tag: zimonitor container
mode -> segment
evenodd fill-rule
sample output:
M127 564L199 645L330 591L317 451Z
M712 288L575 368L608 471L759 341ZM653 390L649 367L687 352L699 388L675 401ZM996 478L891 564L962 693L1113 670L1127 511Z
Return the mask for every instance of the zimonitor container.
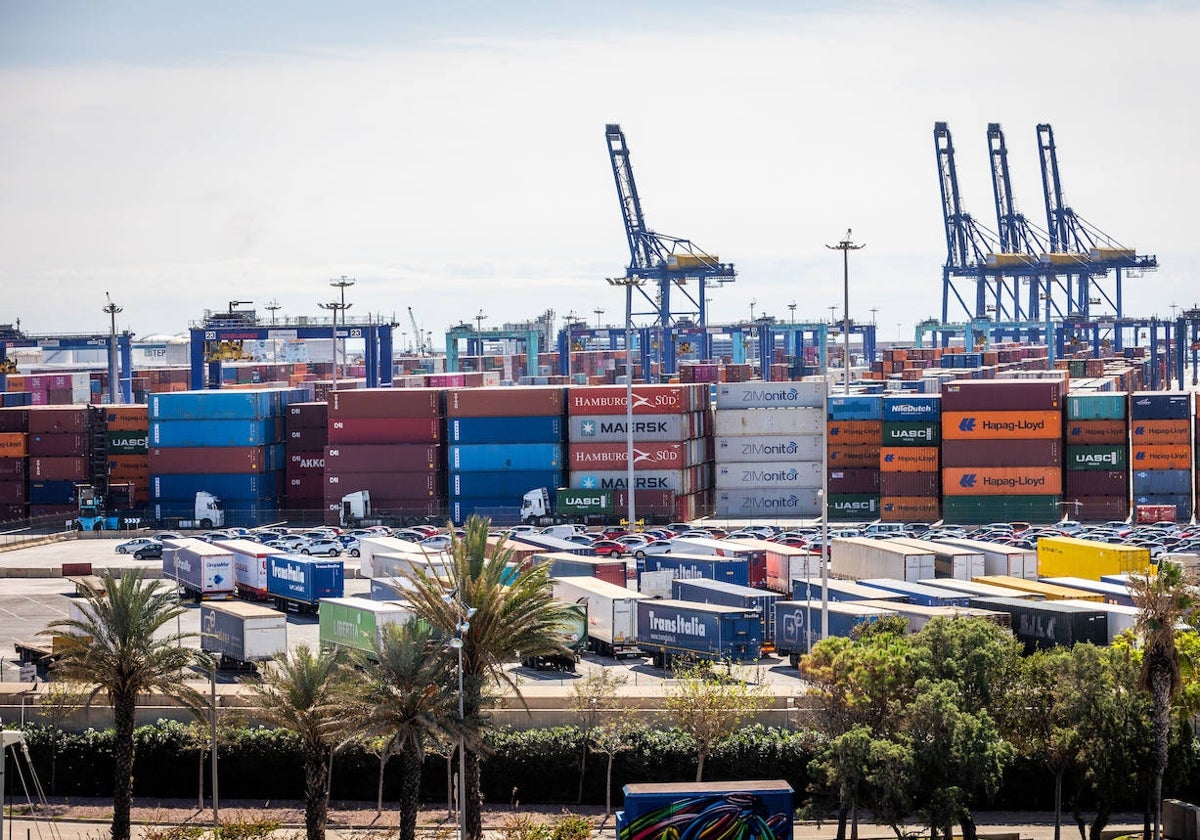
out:
M869 444L880 445L882 441L882 429L883 425L881 421L861 420L832 420L828 422L826 436L830 447Z
M455 417L447 421L447 442L458 444L541 443L550 443L564 441L566 425L561 416L484 417ZM527 390L523 389L506 389L511 390Z
M562 485L565 474L560 470L528 470L524 471L490 472L453 472L448 477L448 491L451 498L509 498L513 504L520 505L521 499L526 492L545 487L548 491L553 491Z
M1124 393L1068 393L1066 400L1066 415L1068 420L1099 421L1097 420L1122 421L1127 417L1127 400Z
M632 423L633 439L637 441L657 441L666 442L686 440L705 436L705 412L695 411L681 414L637 415ZM572 415L567 421L568 435L571 442L605 443L628 441L629 425L625 415Z
M222 604L206 603L200 607L201 635L200 646L203 651L220 654L222 659L242 663L268 661L287 650L287 619L285 615L261 605L233 601Z
M449 389L446 394L446 416L450 418L564 416L566 388L560 387L525 387L486 387Z
M1030 412L1051 412L1060 413L1064 402L1066 388L1064 380L1058 379L1038 380L982 380L956 381L943 385L941 394L943 416L949 412L978 412L1001 411Z
M429 388L379 388L336 391L329 395L329 418L332 430L334 421L346 419L436 419L442 416L442 390Z
M563 469L563 447L558 443L542 443L538 444L500 444L454 445L448 447L448 468L454 471L485 471L489 472L554 470Z
M833 538L830 549L830 572L838 576L853 579L888 577L904 580L915 581L935 575L935 559L933 554L927 551L899 544L889 540L876 540L864 538Z
M637 603L648 597L623 586L590 577L571 576L551 579L551 586L554 598L569 603L581 603L587 606L589 647L603 656L617 657L637 653L638 623Z
M1130 417L1132 421L1145 420L1188 420L1191 416L1191 394L1187 392L1137 392L1130 395Z
M699 658L732 663L752 663L760 660L762 649L762 620L756 609L662 599L646 599L638 602L638 647L653 658L658 667L669 667L676 658L691 660Z
M1061 440L1055 439L1037 440L943 440L941 447L942 467L990 466L999 467L1034 465L1053 467L1061 466L1064 448Z
M772 409L766 408L745 410L718 410L714 416L714 431L716 436L771 435L777 436L820 435L826 430L825 420L819 408Z
M421 444L436 443L442 440L443 425L439 419L410 417L375 417L363 418L332 415L330 421L327 439L329 444L367 444L412 443Z
M1187 445L1191 439L1190 421L1186 419L1174 419L1154 420L1135 420L1130 427L1130 435L1133 445Z
M1131 465L1135 471L1152 470L1189 470L1192 465L1193 451L1191 445L1143 445L1133 444L1131 455Z
M1117 471L1126 469L1128 464L1127 449L1122 443L1118 445L1084 446L1066 446L1065 469L1069 471Z
M929 497L936 503L937 498L940 494L941 480L939 471L935 470L931 472L879 472L878 492L881 496L898 497Z
M799 600L779 601L775 602L775 653L788 656L792 667L798 667L800 656L810 651L812 646L821 639L824 622L821 600L811 601ZM824 610L828 615L827 625L830 637L849 638L856 626L896 613L876 606L867 606L855 601L829 601Z
M718 411L740 409L775 408L821 408L827 387L825 381L797 382L778 382L751 381L732 383L717 383L716 388L716 407Z
M941 426L937 420L929 422L915 422L909 423L883 422L881 432L881 444L886 447L935 447L939 445L941 440Z
M159 448L191 447L195 448L212 447L252 447L283 442L282 418L262 420L239 420L235 419L213 420L151 420L149 433L150 447Z
M942 414L942 440L1004 440L1061 439L1063 430L1061 411L1028 411L994 410L977 412L947 411Z
M1068 537L1043 537L1038 539L1037 547L1039 575L1044 578L1070 576L1098 581L1102 575L1130 572L1142 573L1151 567L1149 548L1112 544Z
M321 646L334 645L354 650L373 656L377 645L381 642L383 627L394 624L403 624L415 617L410 608L398 602L374 601L363 598L342 598L326 598L320 602L319 617L319 639Z
M1011 628L1014 636L1025 644L1028 650L1072 645L1085 642L1101 645L1108 644L1107 613L1097 605L1090 607L1054 602L1034 602L1022 599L1002 598L979 598L973 603L977 606L1006 613L1011 617Z
M705 462L707 454L707 442L702 440L679 442L633 442L633 461L636 470L664 470L679 469ZM616 469L627 467L627 443L582 443L572 442L568 448L568 462L570 470Z
M751 488L814 489L821 488L823 480L820 461L770 464L739 463L735 464L717 464L715 472L715 485L718 490L734 490Z
M907 395L884 395L882 407L882 420L886 423L921 423L938 420L941 412L941 395Z
M774 603L782 597L777 593L715 580L694 579L677 579L673 582L671 595L672 599L692 602L714 604L758 610L762 623L761 633L764 647L774 647L775 625Z
M1076 420L1066 422L1065 437L1067 445L1126 445L1129 437L1129 429L1124 420Z
M271 469L268 459L270 446L213 446L207 447L151 448L148 453L149 468L152 474L174 474L181 473L202 474L225 473L250 473L265 472ZM275 469L286 466L280 463Z
M938 447L889 447L885 446L880 448L880 457L879 468L882 472L903 473L939 473L940 463L940 451Z
M86 456L89 449L87 437L83 434L73 433L45 433L41 434L29 434L27 442L29 456L52 457L77 457Z
M634 415L655 414L679 414L708 408L708 385L633 385L633 411ZM569 388L568 393L568 414L573 415L627 414L626 386L585 386Z
M1124 471L1103 471L1084 470L1064 472L1064 494L1068 500L1084 496L1126 496L1129 490L1127 475Z
M931 553L934 557L934 567L935 577L965 580L970 580L986 574L987 566L983 552L963 546L951 545L941 541L930 541L897 536L889 541Z
M753 463L787 461L822 461L825 442L819 434L807 435L756 435L722 436L714 438L715 460L719 463Z
M414 472L434 470L442 464L442 448L436 444L354 444L348 443L325 447L324 456L326 468L333 472L381 472L385 471Z
M982 467L947 467L942 469L942 491L944 496L1041 495L1060 494L1062 487L1062 472L1060 468L1035 466L1023 467Z
M729 490L716 490L714 494L714 503L718 516L743 517L774 516L799 517L811 517L820 515L820 502L816 489L803 490L773 489L757 489Z
M1164 494L1181 495L1190 493L1191 483L1191 469L1155 470L1138 468L1131 474L1133 494L1159 495Z

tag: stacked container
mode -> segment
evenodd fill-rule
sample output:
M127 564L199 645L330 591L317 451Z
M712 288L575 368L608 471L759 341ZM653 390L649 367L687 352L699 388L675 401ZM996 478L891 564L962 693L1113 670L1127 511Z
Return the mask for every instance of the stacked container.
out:
M86 405L69 406L48 405L30 408L28 418L28 489L29 515L33 517L55 515L74 516L77 512L76 484L89 482L91 478L89 412Z
M634 385L633 390L633 427L636 513L647 517L689 520L705 514L710 505L712 490L712 418L708 385L691 384L683 385ZM622 491L628 489L627 457L628 435L625 386L572 387L568 392L570 488Z
M940 497L941 491L940 458L941 424L941 401L938 395L885 395L882 408L882 443L879 460L880 478L880 518L884 521L898 522L917 521L933 522L941 518Z
M2 408L0 412L0 522L7 522L28 517L27 486L28 458L28 408Z
M1065 384L1062 379L957 381L942 385L942 465L943 519L949 523L985 523L1001 521L1055 522L1061 518L1063 416Z
M1135 506L1174 506L1176 522L1188 522L1192 514L1192 489L1191 470L1193 462L1191 419L1191 394L1187 392L1140 392L1130 395L1130 411L1132 490Z
M566 391L561 387L491 387L454 389L446 394L448 490L451 520L460 524L473 512L502 521L516 521L519 517L522 496L531 489L545 488L551 493L564 484Z
M108 477L110 484L126 484L132 487L132 501L136 507L147 507L150 503L149 430L148 406L144 404L112 405L105 407L106 431L106 454L108 466Z
M725 517L799 516L808 517L820 515L818 491L822 485L822 451L825 426L823 407L826 384L824 380L808 382L748 382L719 384L716 389L715 442L715 515Z
M441 443L443 439L443 390L422 388L402 389L381 388L333 392L330 396L328 444L325 455L325 507L327 523L339 524L342 497L360 491L369 491L372 513L406 517L424 517L440 515L445 507L445 471Z
M291 511L318 511L324 509L325 487L325 458L328 441L328 404L324 402L305 402L289 404L285 418L285 456L286 460L285 479L285 507Z
M882 434L883 400L881 395L861 395L857 396L830 396L828 402L828 428L827 432L829 493L828 502L828 517L833 520L872 520L880 517L880 465Z
M1086 521L1126 520L1129 513L1128 454L1129 428L1126 396L1121 393L1072 393L1067 395L1066 406L1064 500L1066 512L1075 519Z
M210 493L223 501L226 526L256 526L276 520L284 490L284 418L287 406L303 398L301 389L249 389L176 392L149 396L151 494L155 519L194 518L196 492Z

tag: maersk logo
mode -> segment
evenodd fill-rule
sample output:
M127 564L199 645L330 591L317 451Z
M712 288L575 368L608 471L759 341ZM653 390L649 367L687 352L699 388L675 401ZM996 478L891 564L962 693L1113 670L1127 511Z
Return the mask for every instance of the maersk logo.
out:
M583 476L580 481L581 487L588 490L595 489L599 486L598 480L593 476Z
M706 637L706 629L703 621L695 617L675 616L666 619L657 615L652 610L647 612L651 631L702 638Z
M970 433L975 431L976 419L972 417L968 417L961 420L958 429L963 432Z
M965 474L960 477L959 485L960 487L969 489L975 487L977 478L976 474Z
M593 421L585 421L581 423L581 436L588 437L592 437L596 435L596 423Z

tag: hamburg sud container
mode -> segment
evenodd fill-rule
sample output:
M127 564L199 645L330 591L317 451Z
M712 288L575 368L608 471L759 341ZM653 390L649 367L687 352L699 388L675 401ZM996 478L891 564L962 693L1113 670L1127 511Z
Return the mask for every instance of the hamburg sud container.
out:
M1193 440L1191 430L1192 398L1190 392L1137 392L1129 396L1132 486L1134 507L1170 507L1174 509L1175 521L1189 521L1192 515L1192 492Z
M942 473L943 517L946 522L979 524L1007 520L1043 523L1061 519L1062 484L1061 455L1052 460L1040 456L1058 452L1062 445L1065 382L1061 379L987 380L956 381L942 385Z
M156 519L193 518L196 492L208 492L222 499L226 526L255 526L276 520L285 489L284 417L288 406L305 399L302 389L265 389L214 390L152 394L149 403L149 458L152 500Z
M1128 516L1129 492L1128 473L1129 435L1127 401L1123 394L1081 392L1068 394L1066 402L1064 493L1064 508L1071 517L1083 521L1125 520Z
M939 395L884 395L882 406L882 436L879 463L880 518L884 521L895 522L919 521L933 522L941 518L940 498L941 494L939 446L941 441L941 400Z
M318 511L324 508L325 483L324 478L326 450L328 443L328 404L324 402L305 402L288 405L285 416L285 507L293 511Z
M880 515L880 492L879 485L880 463L883 435L883 398L880 394L859 396L831 396L828 400L827 431L829 492L828 515L830 519L845 521L878 519Z
M564 450L566 391L563 387L487 387L453 389L446 392L448 487L451 519L459 524L475 512L498 521L513 522L518 520L522 496L530 490L545 488L551 492L564 484L565 454Z
M399 389L378 388L332 392L329 402L328 444L325 451L324 515L328 524L339 524L342 497L361 491L369 492L372 513L402 517L421 517L441 514L446 508L445 466L442 452L444 392L440 389L424 388Z
M709 512L713 489L713 418L707 384L676 385L633 385L633 427L627 423L626 388L619 386L571 387L567 392L569 485L571 489L628 491L627 453L629 434L633 439L635 514L640 518L690 521Z

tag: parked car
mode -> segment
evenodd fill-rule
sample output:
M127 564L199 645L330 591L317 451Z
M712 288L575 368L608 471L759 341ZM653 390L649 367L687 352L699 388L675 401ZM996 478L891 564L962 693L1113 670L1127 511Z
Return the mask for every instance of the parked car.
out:
M438 535L427 537L421 540L418 544L423 548L433 551L443 551L450 545L451 537L447 535Z
M361 549L359 540L351 538L349 541L343 541L343 550L352 557L359 557L360 555Z
M300 554L311 555L321 554L332 557L336 557L340 555L343 549L342 545L338 540L329 538L310 540L300 546L299 550Z
M136 560L157 559L161 558L163 553L163 546L161 542L152 542L143 545L132 554Z
M603 539L594 541L591 547L593 548L597 556L620 557L626 553L626 547L616 541Z
M673 543L669 540L654 540L639 546L635 546L631 549L633 556L637 559L644 559L647 555L658 554L665 554L670 553Z
M277 537L265 544L272 547L283 548L290 550L295 550L308 541L302 535L290 534L285 534Z
M565 536L564 540L586 546L591 546L594 541L593 537L585 533L578 533Z
M182 534L177 532L166 531L155 534L153 538L158 541L169 539L180 539L184 538Z
M137 537L117 544L114 549L117 554L127 554L135 552L140 548L148 544L157 542L159 541L151 537Z

